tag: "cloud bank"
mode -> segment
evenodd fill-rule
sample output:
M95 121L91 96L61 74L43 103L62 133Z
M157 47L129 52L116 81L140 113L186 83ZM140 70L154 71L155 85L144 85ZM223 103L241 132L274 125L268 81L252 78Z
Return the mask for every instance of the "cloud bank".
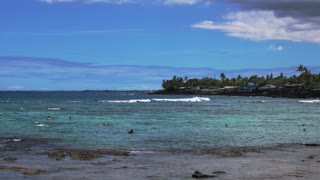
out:
M77 0L41 0L39 1L45 2L50 4L55 3L64 3L73 2Z
M295 17L296 19L309 18L315 18L314 20L318 21L319 23L320 10L319 12L320 5L320 1L318 0L266 0L262 1L258 0L226 0L226 2L238 4L242 9L247 10L260 10L271 11L275 12L276 16L280 17L284 17L288 16L291 17Z
M124 4L131 3L134 1L130 0L41 0L39 1L45 2L49 4L58 3L69 3L78 1L81 2L90 3L88 4L95 3L102 3L119 4Z
M316 0L307 0L303 1L299 0L270 0L266 1L250 0L226 0L226 2L237 4L241 10L236 12L232 12L225 15L223 22L214 22L210 20L205 20L192 24L191 27L196 28L215 30L223 31L229 36L258 41L263 40L282 40L298 42L307 42L320 44L320 38L318 34L320 33L320 1Z
M224 18L228 21L225 22L217 23L208 20L193 24L192 27L194 28L198 28L214 30L219 30L227 33L228 36L243 38L251 40L284 40L300 42L305 42L320 43L320 29L318 25L314 23L308 22L302 22L298 20L291 17L276 17L274 12L268 11L252 11L248 12L238 12L229 14Z
M214 77L219 78L220 73L223 72L229 77L237 77L237 75L250 76L255 74L262 75L266 75L272 73L276 76L282 72L289 76L297 73L294 67L270 69L251 69L229 70L220 70L209 68L179 68L160 66L146 66L124 65L101 65L86 63L81 63L56 59L40 58L12 57L0 57L0 79L2 83L0 89L5 90L9 88L13 90L20 89L28 89L37 90L41 89L58 90L72 90L95 89L139 90L161 89L161 84L163 79L171 79L174 75L182 77L188 76L190 78ZM313 72L320 72L320 68L308 67Z
M44 2L45 2L49 4L58 3L63 3L78 2L82 2L90 4L93 3L102 3L117 4L121 4L136 3L140 3L144 1L142 0L38 0ZM190 5L203 4L207 5L211 3L211 1L209 0L149 0L151 1L146 1L144 2L159 3L166 5Z

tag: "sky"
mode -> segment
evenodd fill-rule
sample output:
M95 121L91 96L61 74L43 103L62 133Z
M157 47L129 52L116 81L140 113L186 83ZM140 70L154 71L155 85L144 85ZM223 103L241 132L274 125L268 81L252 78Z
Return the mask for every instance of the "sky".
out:
M0 90L79 90L90 89L99 90L103 89L118 90L145 90L160 89L162 80L170 78L174 75L191 78L214 77L219 78L220 73L224 72L227 76L248 75L256 74L261 75L284 72L285 76L295 74L295 68L300 64L307 66L315 73L319 73L320 62L318 58L320 54L320 0L201 0L0 0Z

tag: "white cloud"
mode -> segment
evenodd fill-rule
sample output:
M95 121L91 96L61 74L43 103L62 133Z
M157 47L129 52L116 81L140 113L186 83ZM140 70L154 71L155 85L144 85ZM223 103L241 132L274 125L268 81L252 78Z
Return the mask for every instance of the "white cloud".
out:
M87 3L103 3L118 4L124 4L131 3L134 1L130 0L86 0Z
M82 2L90 4L95 3L100 3L119 4L124 4L141 2L141 0L38 0L44 2L51 4L54 3L67 3L74 2L79 1L77 2ZM197 4L210 5L212 1L208 0L153 0L151 1L159 2L165 5L193 5Z
M267 48L274 51L283 51L284 49L284 47L280 45L271 45Z
M163 4L168 5L194 5L198 4L202 5L207 6L211 5L213 1L211 0L160 0Z
M10 90L21 90L25 88L24 86L19 85L16 85L12 86L8 86L7 89Z
M125 4L134 2L131 0L41 0L39 1L45 2L50 4L55 3L68 3L72 2L79 1L91 4L92 3L101 3L118 4Z
M215 30L219 30L227 33L228 36L230 36L253 40L286 40L300 42L305 42L320 43L320 29L319 25L311 22L303 22L298 20L291 17L276 17L273 11L247 11L243 12L229 13L225 18L228 22L217 23L210 21L204 21L191 25L193 28L197 28Z
M189 68L177 67L155 66L120 65L103 65L68 61L55 59L16 57L0 57L0 79L1 83L0 90L5 87L5 90L25 90L36 89L47 90L47 88L51 90L62 90L89 89L87 88L96 89L160 89L162 80L171 78L175 75L181 77L187 76L190 78L198 78L218 76L222 71L229 77L236 77L240 74L244 76L258 75L277 74L283 73L289 76L296 74L295 67L267 69L269 68L257 69L253 68L247 69L239 69L233 70L205 68ZM316 73L320 72L320 67L308 67L311 71Z
M164 4L171 5L192 5L202 2L202 0L164 0Z
M77 0L41 0L39 1L45 2L50 4L55 3L62 3L73 2Z

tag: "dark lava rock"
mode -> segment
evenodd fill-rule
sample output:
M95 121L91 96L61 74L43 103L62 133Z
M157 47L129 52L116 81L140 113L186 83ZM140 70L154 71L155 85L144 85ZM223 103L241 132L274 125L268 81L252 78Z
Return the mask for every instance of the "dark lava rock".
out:
M104 155L123 156L127 156L130 155L130 152L126 151L116 150L91 150L73 149L62 149L51 152L45 153L49 156L48 157L58 160L62 160L66 157L68 156L73 160L91 160L96 159L103 156Z
M14 171L19 172L25 175L36 175L46 172L45 170L37 169L29 169L21 167L11 166L0 166L0 172L1 170L8 171Z
M204 174L198 171L196 171L192 174L192 178L211 178L216 177L218 176Z
M46 153L48 154L48 158L49 157L56 160L63 160L66 156L66 152L62 151L55 151L57 152Z
M319 144L308 143L304 145L306 146L310 146L315 147L316 146L320 146L320 144Z
M226 172L224 171L214 171L213 174L226 174Z
M13 162L17 160L17 158L15 157L7 157L3 158L5 161L9 162Z
M310 155L306 158L310 159L314 159L317 155Z

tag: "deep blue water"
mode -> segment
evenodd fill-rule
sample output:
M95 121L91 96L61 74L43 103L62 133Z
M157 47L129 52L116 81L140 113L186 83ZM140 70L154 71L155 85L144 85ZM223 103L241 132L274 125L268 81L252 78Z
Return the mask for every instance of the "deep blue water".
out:
M190 98L194 96L182 96L148 95L143 92L0 92L0 136L24 136L50 138L60 138L64 144L87 147L100 148L136 150L195 150L225 147L252 146L269 145L283 143L320 143L320 105L315 103L301 103L296 99L252 97L207 96L211 101L195 102L182 102L186 98ZM152 102L138 103L118 103L109 101L128 100L147 99ZM177 99L182 101L172 102L153 101L155 98L160 99ZM134 134L127 134L130 129L134 130ZM48 116L52 116L52 120L47 120Z

